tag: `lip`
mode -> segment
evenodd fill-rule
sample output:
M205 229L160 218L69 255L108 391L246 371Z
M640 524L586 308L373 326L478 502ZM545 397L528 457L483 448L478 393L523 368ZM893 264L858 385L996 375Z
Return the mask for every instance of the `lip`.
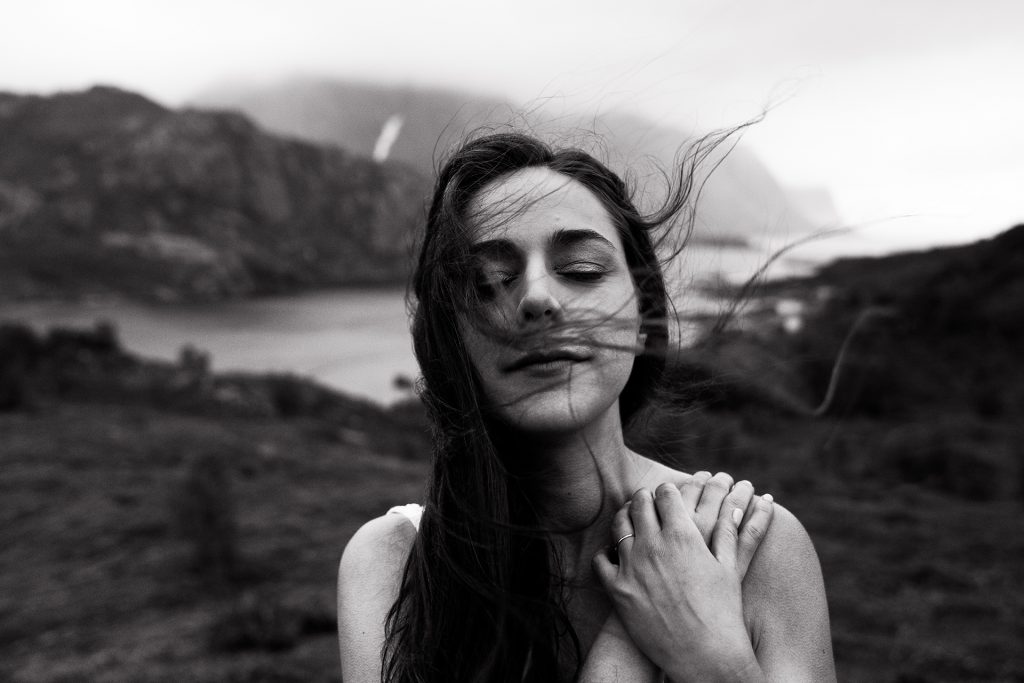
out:
M568 348L560 348L531 351L517 358L502 369L506 374L522 370L556 370L574 364L590 360L591 355L580 349Z

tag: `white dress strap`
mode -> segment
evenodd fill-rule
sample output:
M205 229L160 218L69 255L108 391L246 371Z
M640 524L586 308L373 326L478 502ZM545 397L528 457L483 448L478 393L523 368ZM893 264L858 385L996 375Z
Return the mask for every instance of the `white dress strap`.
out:
M400 514L406 517L418 532L419 525L423 510L423 505L413 503L394 507L388 509L388 514Z

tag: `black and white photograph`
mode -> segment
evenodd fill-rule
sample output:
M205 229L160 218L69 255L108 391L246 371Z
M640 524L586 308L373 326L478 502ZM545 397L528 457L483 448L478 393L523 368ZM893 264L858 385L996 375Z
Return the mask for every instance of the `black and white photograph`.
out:
M342 0L40 0L4 5L0 45L0 680L16 683L124 682L281 683L1024 683L1024 4L1013 0L706 0L566 1Z

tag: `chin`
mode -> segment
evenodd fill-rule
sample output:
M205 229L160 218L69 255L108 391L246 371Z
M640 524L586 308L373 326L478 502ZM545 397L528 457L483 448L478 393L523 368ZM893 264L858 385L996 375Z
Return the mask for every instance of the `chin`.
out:
M614 382L615 391L609 391L609 386L594 378L580 378L575 382L561 382L556 385L543 387L512 397L496 397L492 400L494 417L510 429L527 437L556 437L578 432L604 419L611 412L618 417L618 398L621 388Z

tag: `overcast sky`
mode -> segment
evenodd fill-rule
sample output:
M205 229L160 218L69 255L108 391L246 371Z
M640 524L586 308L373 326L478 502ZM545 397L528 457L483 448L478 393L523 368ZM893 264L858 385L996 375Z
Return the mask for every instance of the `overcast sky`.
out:
M839 3L826 0L597 0L444 1L206 0L38 0L7 4L0 33L0 89L39 93L105 83L140 91L173 106L217 82L242 79L257 83L300 74L461 87L526 102L549 97L594 108L632 107L658 121L694 129L736 124L772 106L768 118L748 133L744 140L786 186L828 188L843 219L859 226L858 238L894 246L963 241L994 233L1024 220L1024 4L1019 0L867 0Z

